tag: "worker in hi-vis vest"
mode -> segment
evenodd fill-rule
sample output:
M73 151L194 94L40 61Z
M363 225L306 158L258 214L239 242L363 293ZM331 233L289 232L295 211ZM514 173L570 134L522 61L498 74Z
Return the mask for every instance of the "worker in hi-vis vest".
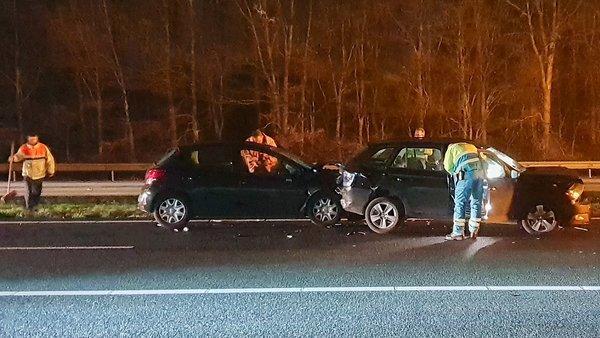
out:
M29 133L27 137L27 143L22 145L13 157L13 162L23 162L22 173L25 183L25 206L28 211L34 211L40 201L42 190L42 185L45 178L52 177L55 173L56 164L53 156L48 147L39 141L39 136L35 133Z
M453 228L452 233L446 236L446 240L463 240L465 237L466 213L470 203L470 218L468 222L471 239L476 239L479 231L481 221L483 204L484 184L484 179L485 175L483 165L480 160L477 147L469 143L454 143L449 146L446 152L444 160L444 169L453 176L455 184L454 203Z

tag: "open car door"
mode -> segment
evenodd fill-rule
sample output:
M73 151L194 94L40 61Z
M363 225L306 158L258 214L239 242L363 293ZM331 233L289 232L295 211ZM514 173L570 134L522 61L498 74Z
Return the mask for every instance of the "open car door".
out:
M490 223L509 223L512 219L513 205L517 175L513 174L515 171L495 154L488 149L480 151L480 157L484 166L486 174L484 196L484 220Z

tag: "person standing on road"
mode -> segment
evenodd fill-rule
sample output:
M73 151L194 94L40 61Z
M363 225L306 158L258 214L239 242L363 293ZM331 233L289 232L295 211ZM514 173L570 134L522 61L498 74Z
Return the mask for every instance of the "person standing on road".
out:
M39 203L42 190L43 180L47 177L52 177L55 173L55 161L53 156L48 147L39 141L39 136L35 133L29 133L27 137L27 142L20 147L13 158L13 162L23 162L22 173L26 187L25 192L25 208L29 211L33 211Z
M444 169L453 176L455 184L453 225L453 229L452 233L446 236L446 240L463 240L465 237L466 213L470 201L470 219L468 223L471 238L476 240L479 230L481 221L484 187L484 171L483 166L480 160L477 147L469 143L454 143L449 146L446 152L444 160Z

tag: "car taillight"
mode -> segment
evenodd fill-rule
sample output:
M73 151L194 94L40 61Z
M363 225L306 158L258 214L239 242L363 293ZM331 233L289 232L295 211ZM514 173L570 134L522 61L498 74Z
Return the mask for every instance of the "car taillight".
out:
M166 177L166 171L163 169L150 169L146 172L145 179L145 184L148 185L156 181L160 181Z

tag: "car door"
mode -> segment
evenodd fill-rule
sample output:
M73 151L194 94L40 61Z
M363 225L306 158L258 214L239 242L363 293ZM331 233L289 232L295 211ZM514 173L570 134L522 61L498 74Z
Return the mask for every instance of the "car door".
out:
M187 179L186 185L191 197L196 217L205 218L225 218L236 217L237 209L235 203L235 195L239 182L239 176L234 172L233 151L230 147L218 146L208 146L192 149L189 154L189 160L192 169Z
M511 177L511 169L494 154L486 150L480 151L480 157L484 166L486 174L484 194L484 218L487 222L494 223L504 223L510 221L513 209L514 195L517 178Z
M300 168L291 161L275 152L264 148L254 148L250 145L240 151L254 151L257 156L270 156L276 159L276 165L268 172L264 170L256 170L251 173L243 160L238 167L240 178L236 204L246 218L280 218L299 217L301 208L305 201L307 194Z
M381 186L390 189L392 193L400 197L405 205L406 217L425 218L447 218L451 213L451 201L448 182L448 175L443 169L443 160L441 150L433 147L422 148L412 147L404 147L399 149L397 154L385 173Z

